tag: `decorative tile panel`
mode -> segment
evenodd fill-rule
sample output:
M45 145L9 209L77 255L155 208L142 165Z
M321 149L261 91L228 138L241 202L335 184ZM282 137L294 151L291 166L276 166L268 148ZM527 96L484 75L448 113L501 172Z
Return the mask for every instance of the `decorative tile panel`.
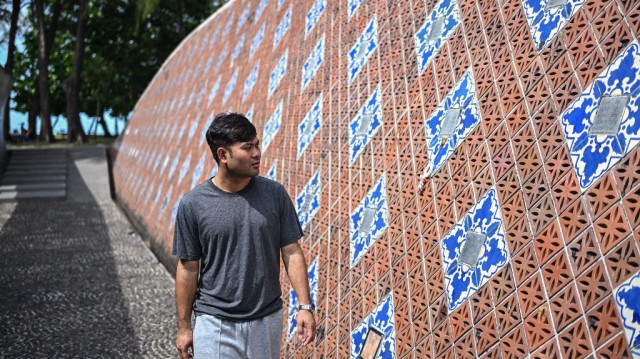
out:
M281 21L275 30L274 39L273 49L275 49L278 45L288 30L290 26L291 20L291 7L289 7L289 8L283 17Z
M348 54L348 81L350 85L361 70L378 45L377 26L377 21L375 15L368 24L351 49Z
M509 256L501 212L497 197L497 192L495 188L491 188L487 193L441 241L442 258L446 293L449 305L449 311L452 312L483 285L500 269L508 262ZM478 244L470 241L473 236L484 235L482 246L475 256L476 266L468 266L469 261L462 262L461 258L466 246Z
M208 100L208 104L211 105L212 102L216 95L219 90L221 82L221 75L218 75L218 76L210 92Z
M446 41L460 23L460 14L455 0L441 0L434 8L423 25L416 33L414 37L420 72L422 73L438 52L441 47Z
M228 45L225 45L225 46L221 52L220 53L216 61L214 71L217 72L220 66L226 57L226 56L228 49Z
M249 15L251 3L248 3L246 7L245 7L243 11L240 15L236 26L236 34L240 29L245 23Z
M299 159L319 131L322 125L322 94L320 94L315 102L298 127L298 145L296 158Z
M320 209L321 193L320 171L318 169L311 178L305 185L300 193L295 199L297 209L298 217L301 226L304 230L310 221Z
M299 301L292 287L289 292L288 322L287 332L287 340L291 340L296 332L297 326L297 312L295 308L299 305ZM317 305L318 287L318 259L316 258L308 265L308 275L311 303L315 306Z
M179 159L180 159L181 151L177 151L179 152L174 156L172 161L170 167L169 171L166 177L169 178L171 178L177 167Z
M244 33L238 41L232 52L230 60L230 66L231 68L234 64L235 60L238 56L244 47L245 37Z
M559 33L562 28L570 19L574 15L581 5L585 3L585 0L568 0L564 1L546 0L523 0L523 5L528 23L537 49L540 50Z
M284 2L284 0L277 0L277 8L279 9L282 5Z
M310 55L303 65L302 76L301 93L303 93L305 89L315 75L319 68L323 62L324 58L324 34L316 46L315 46Z
M225 87L224 94L222 102L222 104L226 103L227 100L235 88L237 80L238 71L237 67L236 69Z
M350 358L355 359L359 358L363 349L368 332L372 326L382 334L382 338L381 343L375 358L386 359L396 359L396 350L395 313L392 294L387 294L375 308L351 333L351 337Z
M268 96L269 98L278 86L285 74L287 65L288 49L287 49L282 56L276 65L274 69L270 75L269 80Z
M269 0L262 0L258 3L255 14L255 18L254 22L260 21L259 20L267 5Z
M190 154L183 160L182 161L182 165L180 170L178 179L177 183L180 183L185 176L188 170L189 170L191 158L191 154Z
M221 42L225 40L232 26L235 19L234 16L231 16L225 25L222 36L221 41Z
M350 20L353 16L361 4L362 2L362 0L348 0L348 19Z
M615 299L620 315L627 341L632 351L634 358L640 354L640 271L619 286L615 291Z
M381 95L380 86L378 85L370 97L366 101L349 125L349 152L350 164L354 163L356 159L376 133L382 124L382 120Z
M640 83L640 48L638 42L633 42L593 82L568 108L561 116L561 122L570 152L571 158L583 192L590 187L600 178L616 163L640 142ZM599 116L604 117L609 116L613 126L609 135L597 129L598 125L597 120ZM610 100L613 106L606 105ZM616 117L615 110L619 110Z
M389 225L388 210L386 195L386 180L384 174L359 204L350 216L350 265L353 267L364 255Z
M265 176L267 178L276 181L277 169L277 160L276 160L269 170Z
M207 155L206 151L201 157L193 172L192 177L191 183L189 188L191 189L195 187L198 183L199 180L202 175L204 168L205 160Z
M274 112L271 116L268 121L265 125L263 133L262 147L262 151L265 153L269 145L277 133L281 126L282 114L282 108L283 102L281 101Z
M173 207L172 210L169 225L170 228L175 222L180 201L182 199L183 195L181 195L175 202Z
M478 124L481 119L479 108L477 101L474 82L470 69L465 74L442 102L425 122L427 142L427 150L429 157L429 163L427 169L427 174L434 174L446 161L460 144ZM448 128L452 133L446 134L444 130Z
M305 39L309 35L317 23L319 19L324 11L326 7L326 0L316 0L309 11L306 16L305 31Z
M265 28L265 24L263 24L260 28L258 32L254 37L251 43L250 47L249 58L252 59L254 55L262 41L264 37Z
M253 122L253 115L254 105L252 104L249 110L246 112L245 117L251 122Z
M247 77L244 84L243 95L242 99L244 102L244 100L251 91L257 81L260 63L260 61L258 61L251 71Z

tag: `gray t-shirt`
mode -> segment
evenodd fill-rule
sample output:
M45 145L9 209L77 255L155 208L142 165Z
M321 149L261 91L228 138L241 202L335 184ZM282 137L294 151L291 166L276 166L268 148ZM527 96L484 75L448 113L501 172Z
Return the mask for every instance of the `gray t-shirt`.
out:
M299 240L303 234L292 202L283 185L271 180L256 175L244 189L235 193L226 192L216 187L210 179L194 188L181 199L177 212L173 245L173 255L186 260L201 260L200 275L194 307L196 315L207 314L226 319L237 320L251 320L264 317L282 308L281 291L279 279L280 269L280 248Z

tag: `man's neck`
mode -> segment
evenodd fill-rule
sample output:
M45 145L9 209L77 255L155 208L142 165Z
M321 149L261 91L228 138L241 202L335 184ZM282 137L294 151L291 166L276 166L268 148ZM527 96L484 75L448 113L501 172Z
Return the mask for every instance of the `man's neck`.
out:
M245 188L250 182L251 178L239 178L223 173L218 172L212 179L213 184L223 191L233 193L238 192Z

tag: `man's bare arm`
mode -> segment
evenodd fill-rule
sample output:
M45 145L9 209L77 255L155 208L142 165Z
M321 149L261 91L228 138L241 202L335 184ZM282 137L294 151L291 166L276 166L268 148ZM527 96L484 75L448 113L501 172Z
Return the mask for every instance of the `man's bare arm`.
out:
M189 359L188 349L193 346L193 333L191 325L191 313L196 293L199 271L199 261L195 261L179 259L177 264L175 284L175 291L177 314L177 320L178 330L176 343L181 359Z
M307 266L302 249L297 241L281 249L284 266L297 297L300 304L311 304L309 285L308 281ZM298 325L298 336L304 345L310 344L315 337L315 320L312 313L304 310L298 313L297 321Z

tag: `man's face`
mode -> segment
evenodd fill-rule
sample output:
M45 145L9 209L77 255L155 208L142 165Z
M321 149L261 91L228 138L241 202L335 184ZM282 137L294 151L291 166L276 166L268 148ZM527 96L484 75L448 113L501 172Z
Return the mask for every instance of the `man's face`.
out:
M221 162L225 163L229 174L239 177L252 177L259 174L261 155L260 144L258 138L257 137L247 142L237 142L230 146L228 151L226 151L225 158L221 158Z

